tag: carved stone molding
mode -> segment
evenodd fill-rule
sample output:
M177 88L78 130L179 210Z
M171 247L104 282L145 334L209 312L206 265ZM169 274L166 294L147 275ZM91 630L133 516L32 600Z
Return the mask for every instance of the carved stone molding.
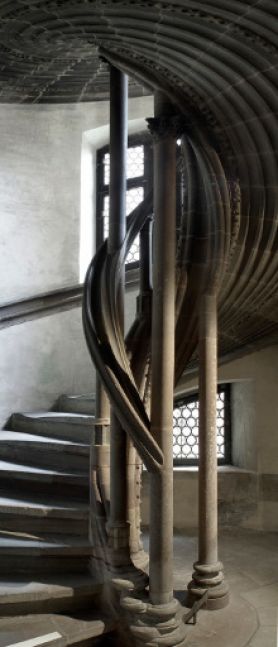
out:
M147 118L148 128L155 142L165 138L170 137L178 138L186 132L191 131L191 126L189 121L185 119L182 115L175 115L171 116L163 116L151 118Z
M223 608L228 605L229 595L229 588L226 582L224 581L223 566L221 562L217 562L216 564L205 565L195 562L193 566L194 568L192 579L188 586L188 602L190 607L196 599L200 599L207 590L208 592L208 597L206 605L206 608L210 610L215 610Z
M167 604L159 605L155 605L150 602L147 591L144 589L140 591L136 586L133 581L123 580L114 580L113 584L120 594L120 603L125 615L125 619L134 638L137 647L156 647L158 644L163 647L176 647L183 644L186 633L186 629L182 619L181 607L178 601L174 599Z

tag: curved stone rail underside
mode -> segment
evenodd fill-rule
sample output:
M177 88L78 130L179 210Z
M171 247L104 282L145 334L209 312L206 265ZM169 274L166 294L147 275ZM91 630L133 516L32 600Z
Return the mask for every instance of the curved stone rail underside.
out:
M107 97L108 72L106 63L98 59L99 46L107 57L132 76L130 88L133 95L149 92L145 88L160 87L169 93L188 122L188 131L196 142L195 132L206 131L212 148L217 152L229 184L233 214L231 227L232 241L220 296L220 348L222 353L265 339L278 341L277 256L277 120L278 48L277 44L278 6L276 0L161 0L157 2L130 0L3 0L0 4L0 47L1 55L0 78L1 83L0 102L40 102L93 100Z

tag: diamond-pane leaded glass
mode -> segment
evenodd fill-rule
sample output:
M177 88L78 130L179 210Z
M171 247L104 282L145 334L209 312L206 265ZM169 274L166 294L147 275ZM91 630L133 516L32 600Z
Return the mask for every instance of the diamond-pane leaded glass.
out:
M103 207L103 214L102 212L103 220L103 234L105 240L108 237L109 233L109 196L105 196L104 198Z
M144 191L143 187L134 187L136 188L129 189L126 194L126 211L128 216L132 212L135 207L142 202L144 195ZM109 233L109 196L105 196L103 203L103 210L102 214L103 218L103 232L104 238L107 238ZM126 261L126 263L131 263L139 261L140 250L139 243L139 236L137 236L134 241L129 251Z
M107 152L104 156L103 160L104 170L104 182L107 186L109 184L110 180L110 154L108 153Z
M126 212L128 216L131 213L135 207L139 205L142 201L144 197L144 190L142 186L134 188L128 190L126 196ZM139 261L140 253L139 236L137 236L134 241L130 249L126 259L126 263L131 263Z
M142 144L141 146L137 146L129 147L127 153L127 179L139 177L144 174L144 148Z
M127 180L126 203L126 214L129 215L140 203L144 198L144 176L145 154L144 144L128 147L127 154ZM109 234L109 193L110 171L110 154L107 152L102 154L103 180L103 197L101 213L102 221L102 238L107 238ZM129 251L126 261L128 265L139 261L140 254L139 235L134 241Z
M180 399L174 404L173 419L173 453L174 461L180 462L193 461L197 461L199 454L199 400L191 398ZM227 401L226 403L227 394L226 390L221 390L217 395L217 401L216 405L217 413L216 421L217 433L217 458L221 460L225 460L225 430Z
M143 176L144 172L144 149L143 145L137 146L129 147L127 151L127 179L135 178ZM104 181L105 185L108 185L110 181L110 153L105 153L103 158L104 170Z

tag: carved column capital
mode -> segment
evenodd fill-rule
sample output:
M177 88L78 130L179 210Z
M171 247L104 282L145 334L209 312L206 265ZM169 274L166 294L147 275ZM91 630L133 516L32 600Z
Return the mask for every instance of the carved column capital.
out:
M150 133L155 141L159 141L168 137L172 137L176 139L182 135L188 128L188 124L185 119L183 115L178 114L174 115L164 115L152 118L147 118L148 128Z

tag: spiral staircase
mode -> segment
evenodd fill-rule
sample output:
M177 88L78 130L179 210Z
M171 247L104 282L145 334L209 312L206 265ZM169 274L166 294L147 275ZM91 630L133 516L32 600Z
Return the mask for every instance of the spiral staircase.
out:
M50 411L12 415L5 428L0 433L0 566L1 570L0 589L0 626L1 646L34 639L34 644L61 645L93 645L108 644L113 631L113 620L101 610L98 601L101 588L90 572L89 565L92 549L89 540L89 455L94 416L94 396L61 396Z
M172 389L198 352L200 409L199 513L199 552L188 588L189 601L216 610L228 604L229 593L218 557L215 430L217 343L221 355L272 335L277 341L277 183L277 5L273 0L183 1L99 0L95 2L56 0L7 0L1 4L1 100L22 103L93 100L106 97L108 74L110 79L111 120L110 219L108 240L101 243L88 269L84 286L83 323L86 342L99 379L95 419L91 400L61 397L54 412L13 415L0 439L1 467L1 518L0 559L2 583L0 598L4 647L21 639L32 640L39 625L43 644L89 646L106 632L113 633L112 617L117 619L126 632L124 638L139 645L174 647L184 644L185 634L179 606L172 592ZM124 207L127 130L127 73L132 77L131 90L137 96L153 90L155 95L155 116L148 121L154 144L154 189L126 220ZM123 327L124 263L129 249L138 234L141 242L140 288L136 318L125 339ZM150 473L150 576L143 570L138 491L142 462ZM176 229L176 138L181 140L184 180L182 206ZM89 450L90 454L90 542L87 535ZM149 232L154 211L153 259ZM107 393L111 404L111 420L104 403ZM111 430L110 453L106 434L108 426Z

